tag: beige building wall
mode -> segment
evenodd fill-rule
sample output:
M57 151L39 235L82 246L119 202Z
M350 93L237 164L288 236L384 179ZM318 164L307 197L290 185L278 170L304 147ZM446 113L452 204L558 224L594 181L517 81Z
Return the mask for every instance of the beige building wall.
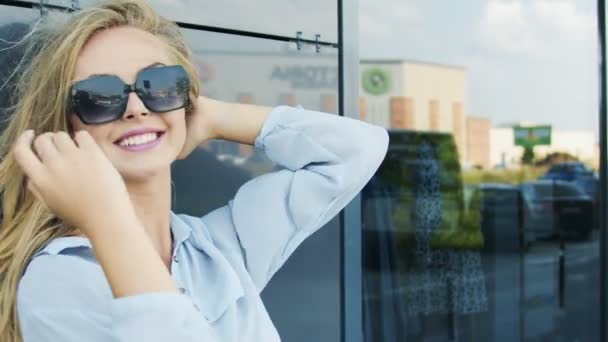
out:
M423 63L416 63L404 62L403 72L405 96L413 99L416 107L415 113L416 129L421 130L426 130L452 133L458 149L460 161L468 161L468 153L465 138L467 89L465 68Z
M468 147L467 143L468 135L467 117L464 111L463 103L459 102L455 102L452 104L453 124L453 133L454 137L458 150L460 156L463 156L463 153L467 152L466 160L470 160L468 153ZM466 150L462 148L466 146Z
M362 61L360 67L362 76L367 69L378 68L382 70L390 76L391 83L389 89L386 93L379 95L369 94L361 81L360 96L365 99L367 121L389 128L444 132L452 133L458 149L461 161L467 162L466 122L467 112L467 91L466 68L449 66L436 64L396 60L394 61Z
M390 107L389 111L390 119L390 128L397 129L401 129L414 130L415 128L413 100L409 98L394 96L389 99Z
M488 118L467 117L467 149L469 153L469 157L468 160L471 165L476 166L480 166L485 169L489 168L491 166L490 159L490 140L491 122Z
M461 103L463 113L466 113L466 101L467 97L466 86L466 70L464 68L422 63L403 62L404 96L413 98L416 104L416 115L417 129L422 130L432 130L432 128L429 115L424 114L430 112L431 100L436 100L438 103L440 122L438 130L444 132L452 132L454 127L453 114L453 103ZM465 125L464 118L462 118L461 126Z

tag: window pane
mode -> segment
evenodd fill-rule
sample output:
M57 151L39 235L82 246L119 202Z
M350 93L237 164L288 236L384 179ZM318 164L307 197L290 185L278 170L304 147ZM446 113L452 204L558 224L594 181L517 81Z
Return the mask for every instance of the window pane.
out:
M596 2L590 0L573 2L529 1L480 1L457 3L420 1L360 0L361 118L390 128L391 144L386 160L363 193L364 312L366 341L599 341L600 273L598 211L598 106Z
M302 31L303 38L315 40L315 34L320 34L322 41L337 43L338 21L337 11L338 5L336 0L309 0L305 1L297 0L261 0L253 1L239 0L205 1L186 0L176 1L150 0L151 4L158 10L161 15L175 21L269 34L291 37L295 37L297 31ZM49 3L71 6L73 0L50 0ZM77 2L83 7L90 6L98 1L92 0L82 0Z
M19 42L27 33L30 28L31 23L35 21L39 16L39 11L0 5L0 118L5 119L8 110L7 107L11 105L11 100L16 78L14 74L15 68L21 61L24 51L24 44L19 44ZM0 130L4 129L5 120L0 120Z
M301 105L308 109L337 113L337 52L326 48L319 54L309 51L293 52L291 44L208 32L185 30L196 54L196 60L201 72L201 84L205 95L220 100L267 105ZM335 219L303 243L273 279L262 295L271 317L285 341L340 341L340 310L339 221ZM250 146L220 141L212 141L198 148L187 160L176 162L173 169L175 196L174 207L176 211L196 215L202 215L225 204L232 198L239 187L253 177L275 170L277 166L269 161L262 152L253 150Z

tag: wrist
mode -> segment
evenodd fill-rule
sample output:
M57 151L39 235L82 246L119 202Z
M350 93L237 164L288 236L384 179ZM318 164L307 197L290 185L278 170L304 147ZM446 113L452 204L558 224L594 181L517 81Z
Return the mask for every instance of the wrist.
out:
M229 113L229 104L221 101L202 96L200 96L199 99L198 107L204 111L205 115L205 120L202 121L199 130L199 135L202 141L213 139L223 139L222 128L222 119L226 117L226 113Z
M135 213L127 210L116 212L90 221L86 224L86 229L82 229L86 232L87 237L93 242L109 239L121 239L124 235L138 234L140 233L145 234L145 229Z

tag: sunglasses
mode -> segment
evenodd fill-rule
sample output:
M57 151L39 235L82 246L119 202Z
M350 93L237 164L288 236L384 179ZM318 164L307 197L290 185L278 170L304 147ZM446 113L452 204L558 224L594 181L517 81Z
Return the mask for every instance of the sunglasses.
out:
M120 119L126 110L129 94L134 91L149 110L156 113L164 113L189 106L189 97L190 81L187 73L183 67L179 65L146 68L139 72L135 83L131 85L124 83L119 77L112 75L100 75L75 82L70 88L71 106L70 112L74 112L85 124L103 124Z

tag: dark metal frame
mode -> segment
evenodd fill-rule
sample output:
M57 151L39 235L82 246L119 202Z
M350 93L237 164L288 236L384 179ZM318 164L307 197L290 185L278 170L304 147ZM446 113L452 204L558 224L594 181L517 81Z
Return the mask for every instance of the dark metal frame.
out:
M342 212L340 216L341 238L341 258L340 262L341 268L341 299L342 307L341 316L342 342L363 342L363 313L362 309L363 301L362 281L361 200L361 196L359 193ZM339 59L338 63L339 81L339 109L342 116L359 119L359 83L358 70L359 66L358 43L358 0L338 0L338 49Z
M607 150L608 146L607 131L607 99L606 95L607 87L606 44L606 5L605 0L598 0L597 6L599 62L599 126L600 162L600 198L599 203L600 233L600 323L600 341L608 341L608 324L605 323L608 318L608 298L607 294L608 278L608 255L607 251L608 245L607 218L608 200L608 157Z

